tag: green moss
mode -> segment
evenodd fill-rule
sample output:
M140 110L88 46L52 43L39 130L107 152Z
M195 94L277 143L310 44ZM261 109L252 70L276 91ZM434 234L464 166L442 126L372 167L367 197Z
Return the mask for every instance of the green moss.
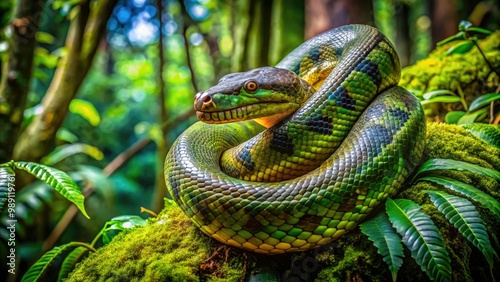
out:
M178 207L171 207L156 219L152 220L146 227L134 229L116 238L109 244L99 249L80 264L76 270L70 276L68 281L104 281L108 280L117 281L197 281L200 263L210 255L210 244L206 243L206 238L200 236L196 228L191 225L189 221Z
M447 56L444 54L450 47L456 44L456 42L452 42L438 47L425 59L419 61L415 64L407 67L402 70L400 85L407 89L422 93L443 89L450 90L456 93L462 92L466 98L467 103L470 103L474 98L486 93L494 92L499 83L500 79L489 67L477 48L472 48L467 54L455 54ZM498 69L500 66L500 31L496 31L483 40L479 40L479 45L494 68ZM458 103L449 104L445 103L439 103L426 106L426 113L428 118L434 118L439 121L443 121L445 113L451 110L463 110L462 106Z
M254 273L255 268L274 266L264 272L276 271L275 277L280 277L284 280L309 281L349 281L353 280L374 281L387 281L391 276L387 266L371 242L357 229L327 246L306 252L268 257L238 250L231 247L221 245L200 232L181 211L178 207L168 204L164 212L156 219L151 221L146 227L134 229L119 236L78 265L77 269L70 276L69 281L238 281L244 280L245 275ZM494 267L491 271L482 254L457 231L432 204L428 196L422 190L443 189L438 185L428 182L420 182L401 191L395 198L407 198L421 205L424 211L431 216L444 239L452 261L453 278L458 281L491 281L493 277L500 277L500 266L497 259ZM489 145L458 126L428 123L427 145L423 159L436 158L448 158L465 161L483 166L500 170L500 150ZM491 178L458 171L443 171L441 173L470 184L494 196L499 201L499 183ZM397 276L406 281L422 281L429 280L405 249L405 260ZM498 230L500 230L500 220L472 199L485 223L493 246L498 249Z
M498 77L495 76L476 47L467 53L463 54L445 55L445 52L457 42L452 42L438 47L425 59L419 61L415 64L407 67L403 69L400 84L408 89L417 90L425 92L440 89L448 89L455 92L459 86L464 90L468 88L469 84L483 80L487 84L484 86L494 89L498 83ZM479 45L487 58L491 62L494 67L500 66L500 31L496 31L485 39L479 41Z

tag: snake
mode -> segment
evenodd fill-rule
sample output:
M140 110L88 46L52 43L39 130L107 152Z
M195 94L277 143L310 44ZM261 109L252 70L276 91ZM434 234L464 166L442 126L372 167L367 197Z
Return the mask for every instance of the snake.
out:
M378 29L365 25L348 25L329 30L306 41L282 59L278 64L225 75L217 84L195 95L194 108L199 121L184 131L173 144L165 159L164 172L167 189L173 200L202 232L225 244L250 251L269 255L303 251L330 243L352 230L385 200L400 191L421 160L425 146L425 119L421 104L416 97L398 85L400 74L400 65L397 53L390 41Z

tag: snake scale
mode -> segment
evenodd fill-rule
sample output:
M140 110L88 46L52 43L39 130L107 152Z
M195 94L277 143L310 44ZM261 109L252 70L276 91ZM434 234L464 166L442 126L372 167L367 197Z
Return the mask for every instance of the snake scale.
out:
M271 254L301 251L329 243L356 227L373 209L398 191L419 162L424 151L425 121L421 105L413 95L397 85L400 77L399 59L391 43L377 29L364 25L349 25L330 30L307 41L288 55L275 67L264 67L245 72L226 75L213 87L196 95L194 105L198 118L203 121L193 125L179 136L166 157L165 170L167 189L177 204L203 232L223 243L258 253Z

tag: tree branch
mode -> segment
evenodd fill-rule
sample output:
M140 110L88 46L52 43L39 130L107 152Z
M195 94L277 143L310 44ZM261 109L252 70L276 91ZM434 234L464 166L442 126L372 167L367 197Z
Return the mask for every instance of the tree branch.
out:
M101 39L105 32L105 25L117 0L108 0L92 1L88 0L80 4L80 10L77 16L72 20L66 43L68 55L62 58L47 92L42 101L42 113L36 116L33 121L21 135L14 149L14 159L19 160L33 161L37 162L52 149L57 131L61 126L66 116L69 105L76 94L90 68L94 56Z

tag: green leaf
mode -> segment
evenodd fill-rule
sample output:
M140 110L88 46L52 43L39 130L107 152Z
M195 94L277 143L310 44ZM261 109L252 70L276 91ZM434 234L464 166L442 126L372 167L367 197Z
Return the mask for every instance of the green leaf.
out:
M75 266L89 250L88 248L83 247L79 246L73 250L67 255L62 264L59 271L57 280L58 282L63 281L63 279L67 278L68 274L73 270Z
M421 101L421 103L422 105L440 102L449 103L461 102L461 98L456 96L436 96L438 97L434 97L428 100L425 100Z
M77 144L70 144L62 145L57 147L49 154L42 159L41 162L46 165L53 165L72 155L80 153L86 154L91 157L97 160L103 160L103 154L97 147L86 144L79 143Z
M50 34L46 32L39 31L35 34L35 38L39 43L52 44L54 41L54 37Z
M445 116L445 122L449 124L457 124L458 120L464 115L465 115L465 112L463 111L449 111Z
M9 195L9 190L13 190L10 192L15 192L15 185L14 187L15 176L14 172L11 168L10 166L6 165L4 166L0 166L0 213L1 215L8 201Z
M430 196L431 200L441 213L443 213L450 223L454 225L464 237L480 250L483 254L491 267L493 266L493 256L496 256L496 251L492 248L486 228L479 214L474 206L471 202L464 198L452 195L442 191L438 191L424 190Z
M401 239L392 227L390 222L386 213L380 213L375 217L359 225L362 233L368 236L369 240L371 240L377 248L379 254L382 255L384 261L389 267L392 274L392 278L394 282L397 280L397 273L401 266L404 258L403 247L401 243Z
M488 111L488 108L484 108L473 112L469 112L467 113L458 120L457 124L460 125L468 124L472 123L481 115Z
M77 242L72 242L58 247L56 247L44 254L36 263L32 265L29 269L23 276L21 282L43 281L43 277L48 270L50 266L57 258L65 253L68 249L80 246L87 248L91 250L95 251L95 249L88 245L83 243Z
M424 272L428 275L431 280L441 281L446 280L451 281L451 271L450 258L438 229L427 214L422 211L420 206L410 200L404 199L399 199L393 200L389 198L386 202L386 211L393 226L402 237L403 242L411 252L411 255Z
M122 215L124 216L120 216L112 218L111 220L106 223L106 229L113 230L123 230L136 227L139 226L144 226L148 223L147 222L146 220L139 216L133 215Z
M78 137L66 128L61 128L57 131L56 138L59 140L69 143L73 143L78 141Z
M102 236L102 240L104 244L108 244L117 234L113 233L113 234L107 233L110 231L122 231L126 229L143 226L147 225L147 221L140 217L135 215L125 215L121 216L115 217L106 223L101 231Z
M471 41L466 41L458 43L457 44L451 47L446 51L445 55L458 54L464 54L468 52L474 47L474 43Z
M59 57L53 54L49 53L47 49L41 47L37 47L35 50L35 54L34 63L37 66L45 66L50 69L54 69L57 65L59 61Z
M89 217L85 210L84 203L84 197L76 183L64 172L51 167L40 164L29 162L14 162L16 168L26 171L55 189L57 191L64 197L73 203L77 206L84 216Z
M454 179L442 176L435 176L431 175L417 179L420 181L430 181L441 185L448 189L459 193L479 203L483 206L491 211L495 215L500 218L500 202L484 192L470 185Z
M36 181L24 187L20 191L16 193L16 216L18 220L29 226L32 225L43 209L46 205L50 205L53 199L54 189L45 183L41 181Z
M102 235L102 241L104 245L106 245L110 243L112 239L113 238L110 238L106 232L103 232Z
M101 120L100 116L97 110L92 103L89 102L84 100L78 99L73 99L70 104L69 108L70 112L74 113L79 115L86 120L93 126L98 126Z
M428 100L436 96L449 95L453 96L457 96L455 93L449 90L437 90L433 91L427 92L422 95L423 99Z
M472 28L472 23L466 20L461 20L458 26L459 30L461 31L468 30L471 26Z
M493 146L500 148L500 125L489 124L475 123L470 123L472 124L468 124L461 126L471 133L476 136L482 139Z
M486 168L481 166L465 162L449 159L442 159L437 158L433 159L430 159L420 166L418 170L413 178L412 182L418 179L421 173L426 173L437 170L452 170L465 171L491 177L497 180L500 180L500 172L493 169Z
M114 193L113 191L115 191L113 182L108 175L104 172L102 168L86 165L78 165L75 172L71 173L77 177L83 179L92 184L93 184L94 188L105 194L110 195Z
M491 32L490 30L478 27L470 27L466 29L468 30L466 31L471 31L483 34L488 35L492 34L492 30Z
M455 41L464 40L465 40L465 33L462 31L460 31L460 32L441 41L436 44L437 46L441 46L447 43Z
M473 100L469 107L468 111L471 112L488 105L492 102L498 100L500 100L500 93L488 93L490 94L485 94L480 96Z

